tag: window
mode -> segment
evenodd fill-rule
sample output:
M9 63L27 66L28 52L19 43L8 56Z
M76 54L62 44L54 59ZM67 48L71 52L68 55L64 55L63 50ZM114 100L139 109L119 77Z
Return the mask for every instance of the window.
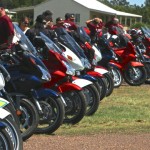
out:
M76 23L80 23L80 14L75 14L75 21Z

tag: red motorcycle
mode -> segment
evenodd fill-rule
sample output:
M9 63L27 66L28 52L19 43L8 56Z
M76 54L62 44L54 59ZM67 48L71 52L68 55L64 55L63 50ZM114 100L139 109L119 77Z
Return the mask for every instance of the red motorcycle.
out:
M143 53L146 55L150 57L150 32L149 28L145 27L141 27L141 32L142 36L141 34L142 38L142 42L144 45L146 49L147 50Z
M118 31L117 33L117 37L118 36L120 40L118 45L122 45L121 46L117 48L113 48L114 51L118 59L117 61L115 60L111 60L110 63L117 66L121 72L123 76L125 81L130 85L135 86L140 85L144 83L145 83L146 77L147 79L147 74L145 69L144 64L138 61L137 60L136 51L135 47L127 37L121 33L120 35ZM123 46L122 44L123 42Z
M90 115L96 112L99 106L99 96L98 92L92 82L89 81L84 79L80 79L76 77L74 77L75 73L75 70L70 65L63 55L62 50L52 41L44 35L45 34L40 33L40 38L35 39L37 44L36 43L36 47L38 51L41 55L44 63L50 72L52 77L51 81L48 82L44 84L44 87L53 89L60 93L64 99L66 103L66 113L64 121L64 123L69 123L73 124L77 123L83 118L85 114Z
M107 85L107 91L106 96L112 95L110 94L112 93L114 88L114 84L112 76L108 70L104 67L100 65L98 65L98 62L102 59L102 55L100 50L96 44L91 42L91 40L88 34L86 33L85 28L86 27L78 27L75 34L73 35L75 36L73 36L76 41L81 47L84 51L84 52L88 59L91 65L92 66L90 72L92 69L92 71L100 73L105 78ZM88 74L88 71L87 72Z
M87 79L89 80L95 83L96 83L97 90L100 91L100 100L101 100L106 96L107 92L107 84L105 78L102 74L97 71L93 70L89 61L84 53L83 49L79 46L79 44L75 41L73 37L69 35L65 29L61 28L60 28L55 29L55 30L58 36L58 40L60 45L65 49L65 53L68 49L71 51L66 52L72 54L70 55L73 56L77 55L76 56L78 60L77 64L81 63L82 67L83 68L75 67L77 73L76 76L79 76L77 77ZM72 67L73 66L75 65L71 63Z

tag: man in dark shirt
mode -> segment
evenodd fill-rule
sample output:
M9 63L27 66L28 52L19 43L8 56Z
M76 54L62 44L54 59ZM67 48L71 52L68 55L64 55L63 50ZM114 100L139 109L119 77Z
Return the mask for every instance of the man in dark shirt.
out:
M40 31L41 32L50 38L51 38L51 36L50 32L51 34L50 30L45 28L46 22L45 17L44 19L43 15L38 15L36 19L36 21L33 27L26 31L28 32L25 33L26 35L34 46L37 46L35 45L40 43L35 43L35 37L40 35Z
M7 15L4 8L2 7L0 7L0 49L3 49L10 48L10 46L11 46L14 34L14 28L11 20Z
M95 40L96 36L100 33L101 33L102 29L104 25L102 21L103 20L99 18L95 18L91 20L88 20L87 19L86 24L90 31L90 36L92 40Z

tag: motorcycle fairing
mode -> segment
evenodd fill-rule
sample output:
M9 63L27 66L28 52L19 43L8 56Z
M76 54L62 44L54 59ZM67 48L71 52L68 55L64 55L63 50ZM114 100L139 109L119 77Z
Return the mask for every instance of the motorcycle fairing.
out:
M140 62L132 61L131 60L130 65L134 67L142 66L143 67L145 65Z
M64 82L66 83L62 83L58 88L58 92L62 93L65 92L76 90L77 91L81 91L82 89L82 87L81 87L77 84L72 83L68 82Z
M40 88L40 89L32 91L32 95L38 99L38 100L42 100L42 98L55 97L55 98L59 97L59 94L56 92L50 89L46 88Z
M0 119L4 119L5 118L9 115L10 115L10 113L4 109L2 108L0 108Z
M106 69L102 68L95 67L94 70L94 71L99 73L102 74L108 73L108 71Z
M76 80L72 81L72 83L82 88L88 85L93 84L91 81L83 79L74 79Z
M9 102L1 97L0 98L0 108L2 108L9 104Z

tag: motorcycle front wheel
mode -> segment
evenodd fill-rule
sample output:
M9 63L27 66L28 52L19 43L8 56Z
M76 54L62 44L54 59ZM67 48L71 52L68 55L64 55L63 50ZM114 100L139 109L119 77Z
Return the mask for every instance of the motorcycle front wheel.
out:
M111 71L112 77L113 75L114 87L116 88L120 87L123 81L123 78L121 73L119 69L116 68L112 68Z
M10 136L6 130L5 129L5 128L1 129L0 130L0 150L13 150L14 146L13 148L13 144Z
M21 134L17 125L14 121L11 116L7 116L6 118L2 120L0 118L0 122L2 122L6 127L5 129L11 138L11 140L13 144L13 150L22 150L23 148L23 143L22 139Z
M107 86L107 89L106 96L110 96L112 93L114 89L114 82L112 77L110 73L106 73L102 75L105 77L105 78Z
M99 108L100 98L99 93L97 89L94 85L89 85L84 87L83 86L83 90L86 97L87 108L86 111L86 115L89 116L93 115L97 110Z
M34 133L34 132L38 125L39 119L38 111L37 110L33 103L29 100L24 98L22 100L21 98L20 105L21 115L19 115L20 127L21 134L24 141L31 137Z
M42 109L42 114L38 114L40 115L40 120L37 128L35 132L36 133L41 133L50 134L57 130L62 124L64 119L65 110L64 109L64 105L61 99L59 98L47 97L49 98L44 99L41 101L39 101L40 105Z
M96 78L98 82L101 87L100 101L106 96L107 92L107 83L105 78L104 77L100 78L102 77L96 77Z
M142 66L135 67L131 66L127 66L129 67L124 71L124 79L129 85L134 86L138 86L143 84L144 83L145 83L147 76L147 74L145 68Z
M65 108L65 116L63 124L64 123L71 124L75 124L81 121L84 116L85 116L86 108L86 98L83 92L84 91L77 91L73 90L75 91L70 91L63 93L62 94L63 97L67 105Z

